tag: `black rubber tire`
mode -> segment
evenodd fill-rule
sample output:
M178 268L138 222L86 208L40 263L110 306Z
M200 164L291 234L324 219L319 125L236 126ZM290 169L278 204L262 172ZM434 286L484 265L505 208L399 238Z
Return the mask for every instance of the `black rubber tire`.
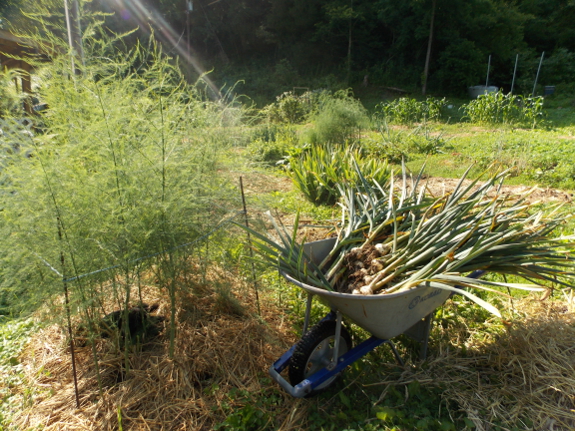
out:
M335 338L336 322L333 320L321 321L305 334L297 344L290 361L288 372L290 383L294 386L321 369L328 365L332 357ZM340 334L339 355L340 357L352 348L352 343L351 338L347 330L342 325ZM313 395L322 391L334 383L338 376L337 375L330 378L314 389L308 396Z

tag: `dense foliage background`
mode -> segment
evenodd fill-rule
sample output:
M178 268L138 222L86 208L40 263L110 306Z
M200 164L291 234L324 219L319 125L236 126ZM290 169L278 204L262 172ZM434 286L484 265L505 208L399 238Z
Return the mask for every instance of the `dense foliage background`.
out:
M241 90L252 97L263 97L266 101L295 86L330 88L333 84L351 85L361 83L367 74L370 85L391 86L420 91L422 85L432 16L434 23L429 65L428 92L463 96L467 86L485 84L489 56L492 56L489 83L510 91L516 57L518 61L515 92L531 93L541 55L545 53L539 82L542 86L572 83L575 76L575 31L571 24L575 18L575 4L568 0L408 0L399 2L384 0L192 0L193 10L186 14L187 0L78 0L82 11L102 11L115 14L105 22L112 31L123 32L138 27L132 41L152 31L163 41L167 49L185 58L190 54L190 75L214 69L213 77L219 87L233 86L239 79L246 79ZM63 1L45 0L30 2L19 0L4 0L0 5L3 25L19 29L27 24L14 12L21 8L28 14L38 13L46 4L56 19L63 15Z

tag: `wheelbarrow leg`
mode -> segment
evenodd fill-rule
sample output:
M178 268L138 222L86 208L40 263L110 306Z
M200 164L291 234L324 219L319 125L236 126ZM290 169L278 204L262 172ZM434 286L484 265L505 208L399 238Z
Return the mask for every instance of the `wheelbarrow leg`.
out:
M337 364L339 356L339 351L340 341L342 322L342 313L338 311L336 313L336 319L335 336L333 353L332 362L328 368L333 369Z
M305 316L304 320L304 324L302 332L302 336L306 334L308 329L309 325L311 310L312 305L313 295L312 293L308 292L308 296L307 298Z
M383 343L385 343L389 345L394 355L396 360L399 365L404 366L405 364L399 353L396 348L394 344L391 340L384 340Z

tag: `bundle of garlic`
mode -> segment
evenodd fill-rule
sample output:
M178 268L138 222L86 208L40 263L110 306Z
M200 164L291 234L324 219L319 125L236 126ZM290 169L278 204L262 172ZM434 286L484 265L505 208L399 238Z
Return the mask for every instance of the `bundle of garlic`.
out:
M298 244L285 230L276 225L281 244L258 234L257 250L267 261L279 266L280 271L302 282L330 290L363 295L386 294L416 287L424 283L439 288L456 291L461 287L467 287L491 290L494 286L530 290L542 290L541 282L548 281L571 289L575 284L575 260L570 254L575 242L573 237L553 237L554 230L566 219L550 213L546 215L523 199L513 201L499 193L505 173L494 176L480 186L477 179L464 187L465 175L451 193L436 199L426 197L420 185L422 174L408 182L404 169L403 184L396 188L392 178L387 186L364 182L362 187L352 189L341 185L342 220L334 248L320 265L314 265L304 254L302 244ZM527 283L511 283L466 278L468 274L477 270L522 277ZM480 303L484 303L468 291L466 295Z

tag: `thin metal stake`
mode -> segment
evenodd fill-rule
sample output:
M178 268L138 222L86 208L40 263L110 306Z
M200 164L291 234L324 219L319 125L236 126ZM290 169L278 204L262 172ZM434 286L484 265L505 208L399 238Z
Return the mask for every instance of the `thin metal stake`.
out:
M544 57L545 52L543 51L538 68L532 94L532 97L534 97L537 83L539 76L540 71Z
M485 83L486 91L487 91L488 84L489 80L490 69L491 59L491 55L489 55L488 64L487 74L486 79L486 85Z
M518 55L517 53L516 58L514 70L513 76L511 89L510 93L512 94L514 89L516 75L517 69L519 53Z
M251 240L251 237L249 231L247 231L247 237L249 246L251 262L252 270L252 274L255 293L258 313L261 317L261 311L259 297L258 287L256 274L255 269L253 251ZM249 228L249 224L248 219L246 202L245 197L242 177L240 175L240 185L243 207L246 227Z
M60 258L62 267L63 279L63 284L65 296L65 304L67 317L68 333L70 342L71 356L72 368L75 393L76 405L79 410L80 407L79 392L78 387L76 366L75 353L75 348L72 328L71 319L71 315L69 299L69 293L68 286L65 280L65 259L63 251L60 251ZM58 232L59 240L62 241L62 237L61 226L60 218L58 216Z

